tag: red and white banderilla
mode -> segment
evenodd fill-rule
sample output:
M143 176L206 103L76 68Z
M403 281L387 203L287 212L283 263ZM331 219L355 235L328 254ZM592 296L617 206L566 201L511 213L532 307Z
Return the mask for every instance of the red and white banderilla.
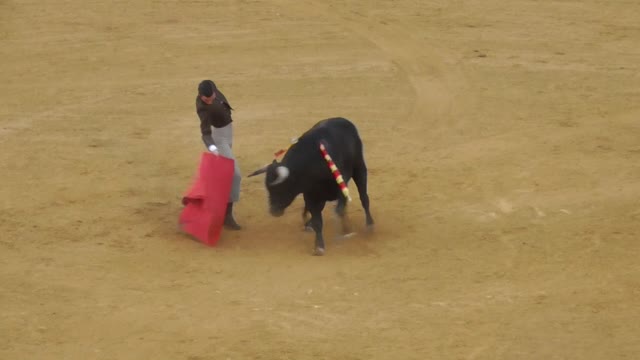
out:
M348 201L352 201L352 200L349 194L349 191L339 170L333 161L325 148L324 144L320 143L320 150L324 158L327 162L330 169L343 194Z

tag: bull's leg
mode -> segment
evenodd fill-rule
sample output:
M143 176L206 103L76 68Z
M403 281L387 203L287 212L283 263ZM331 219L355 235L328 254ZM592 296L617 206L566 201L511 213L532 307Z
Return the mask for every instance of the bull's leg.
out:
M351 230L350 222L346 214L347 200L342 195L338 199L337 204L335 210L338 216L341 223L342 229L342 237L348 237L354 234Z
M311 213L311 222L313 229L315 232L315 244L314 255L319 256L324 255L325 250L325 246L323 236L323 225L322 212L325 206L325 201L318 201L316 202L312 202L307 205L310 213Z
M368 194L367 189L367 168L365 164L364 159L362 159L360 164L355 170L353 178L356 184L363 209L365 210L366 220L366 224L369 229L373 229L374 221L370 212L370 203Z
M311 232L309 231L313 231L311 220L308 216L309 215L309 211L305 203L304 209L302 215L302 220L304 228L304 231Z

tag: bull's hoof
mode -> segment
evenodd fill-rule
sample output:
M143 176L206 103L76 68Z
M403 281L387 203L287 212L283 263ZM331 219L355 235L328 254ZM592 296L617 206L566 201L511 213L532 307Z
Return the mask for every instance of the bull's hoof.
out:
M366 232L369 233L375 232L374 231L374 224L367 224L366 228Z
M314 252L313 253L314 256L323 256L325 252L325 249L323 248L315 248Z
M309 226L305 226L303 230L305 232L311 232L315 231L313 229L313 227Z

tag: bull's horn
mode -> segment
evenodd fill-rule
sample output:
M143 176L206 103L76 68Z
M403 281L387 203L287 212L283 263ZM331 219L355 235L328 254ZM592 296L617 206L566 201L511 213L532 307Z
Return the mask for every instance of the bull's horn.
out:
M289 170L287 167L283 166L279 166L276 168L276 172L278 176L270 185L276 185L281 183L286 180L286 179L289 175Z
M248 176L248 177L252 177L257 175L262 174L266 172L269 165L265 165L265 166L255 171L249 175Z

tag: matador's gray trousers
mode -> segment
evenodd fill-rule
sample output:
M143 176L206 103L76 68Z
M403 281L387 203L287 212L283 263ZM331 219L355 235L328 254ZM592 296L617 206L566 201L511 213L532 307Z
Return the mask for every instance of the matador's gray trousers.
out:
M214 143L218 149L219 156L220 155L234 160L234 172L229 202L237 202L239 199L241 179L241 175L237 160L234 156L232 150L233 131L232 122L226 126L221 128L213 128L212 135Z

